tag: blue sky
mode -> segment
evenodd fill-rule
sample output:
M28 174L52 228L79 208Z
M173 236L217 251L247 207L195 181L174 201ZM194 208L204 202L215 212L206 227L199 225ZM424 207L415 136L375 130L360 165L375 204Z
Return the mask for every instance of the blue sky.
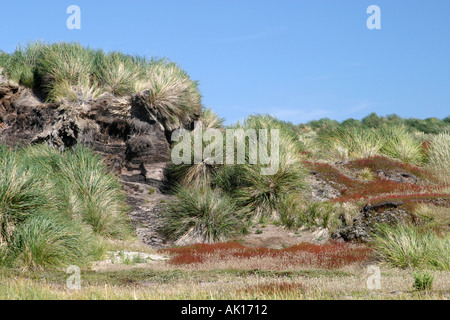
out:
M298 123L325 117L338 120L363 117L372 112L384 115L395 113L401 116L421 118L434 117L443 118L450 115L450 0L421 1L413 0L173 0L148 1L130 0L125 1L103 0L89 1L67 0L26 0L14 1L0 0L0 49L11 53L19 43L24 44L35 39L49 42L75 41L91 47L149 56L167 57L176 62L199 82L204 104L212 108L229 122L240 120L251 113L269 113L281 119ZM81 30L70 30L66 27L67 7L73 3L81 8ZM381 30L370 30L366 27L367 7L374 4L381 8Z

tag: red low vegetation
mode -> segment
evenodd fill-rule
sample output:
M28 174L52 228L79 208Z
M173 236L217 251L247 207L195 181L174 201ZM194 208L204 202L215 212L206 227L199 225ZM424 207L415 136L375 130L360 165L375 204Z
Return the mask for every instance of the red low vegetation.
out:
M184 247L178 247L161 250L165 253L173 254L170 263L176 265L182 265L206 262L208 259L215 258L220 260L233 259L249 259L256 258L260 259L273 258L279 259L290 265L296 265L300 266L305 265L331 269L338 268L351 264L365 261L369 258L371 251L370 249L346 243L333 242L321 245L308 243L304 243L294 246L279 250L264 248L250 248L236 242L229 243L209 244L200 244Z
M448 196L448 195L436 193L442 186L420 184L408 182L401 183L385 179L377 175L378 170L382 170L386 173L401 173L413 175L422 180L435 182L435 177L430 173L418 167L403 163L381 156L370 157L370 158L354 160L343 165L343 167L349 170L360 170L366 168L370 169L374 175L374 180L365 182L357 179L352 179L341 172L338 167L323 163L304 161L305 165L311 170L319 175L319 177L341 192L341 196L332 200L334 202L345 202L363 200L371 200L375 198L392 199L407 197L411 194L416 195L423 194L424 197L434 196Z
M419 167L397 161L386 157L380 156L374 156L368 158L353 160L343 166L350 169L355 169L359 170L361 169L368 168L375 172L378 170L382 170L386 172L401 172L410 174L415 176L421 179L435 180L435 177L429 172Z
M370 199L372 203L376 203L395 200L396 201L401 201L406 203L410 202L417 203L425 202L426 203L440 200L444 200L446 205L450 205L450 194L436 193L417 193L415 194L403 194L383 196L375 197Z

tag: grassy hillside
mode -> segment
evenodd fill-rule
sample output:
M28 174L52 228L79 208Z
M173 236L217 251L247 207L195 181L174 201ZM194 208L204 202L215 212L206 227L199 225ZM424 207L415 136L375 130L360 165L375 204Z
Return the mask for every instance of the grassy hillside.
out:
M370 262L395 270L389 276L396 281L406 276L403 270L429 270L443 274L438 285L441 291L449 290L444 283L450 269L448 250L450 234L450 119L404 119L394 115L381 117L373 113L361 120L350 119L342 122L325 119L297 125L279 120L269 115L251 115L245 121L229 126L212 110L204 108L200 118L204 129L213 128L223 133L228 129L267 129L279 129L280 168L274 175L261 175L262 163L229 165L212 164L205 160L197 164L170 165L167 171L172 201L160 200L163 218L161 232L171 241L204 242L193 246L162 250L157 253L168 255L168 261L152 267L163 268L150 276L137 272L86 274L92 287L77 295L63 294L68 298L110 297L98 284L106 278L120 282L116 297L132 297L129 288L120 288L124 280L134 282L148 277L168 286L181 279L187 279L198 271L216 270L207 276L213 282L223 276L231 282L249 281L249 286L234 287L216 297L229 297L232 293L244 298L294 298L300 292L304 298L323 298L329 295L306 290L297 271L311 269L338 283L343 272L348 278L348 288L358 286L358 297L365 294L355 278L361 277L363 267ZM99 157L86 148L76 147L62 152L43 145L14 149L0 146L0 266L2 274L16 274L19 270L30 277L16 285L0 276L0 298L21 297L21 292L39 284L34 278L36 270L58 270L56 283L61 282L59 271L67 265L75 264L88 270L92 263L111 255L111 240L125 240L134 237L123 190L118 178L107 171ZM185 118L201 108L201 97L196 83L174 63L163 59L151 59L87 48L75 43L33 43L10 54L0 52L0 68L8 80L29 88L39 97L48 102L88 103L103 96L122 97L147 91L145 104L168 121ZM255 229L259 235L268 224L301 237L304 230L336 234L359 223L370 234L370 242L358 245L331 241L319 244L308 243L281 249L249 248L233 241L240 241ZM24 297L57 297L62 291L46 285L34 295L25 293ZM162 293L149 294L138 289L139 297L177 297L175 293L165 286ZM215 298L197 286L194 292L183 291L186 298ZM280 280L282 271L294 279L292 286ZM324 283L308 278L308 285L315 287ZM244 156L247 161L253 156L247 147ZM334 288L327 286L331 297L336 297ZM127 259L130 265L141 260Z

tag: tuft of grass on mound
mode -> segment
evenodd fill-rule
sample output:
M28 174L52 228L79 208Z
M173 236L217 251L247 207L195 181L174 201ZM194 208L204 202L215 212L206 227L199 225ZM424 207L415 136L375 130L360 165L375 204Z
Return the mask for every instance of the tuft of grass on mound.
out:
M379 155L384 155L403 162L418 165L422 164L424 160L422 141L409 132L405 126L397 126L384 124L376 129L362 126L350 125L344 125L337 127L326 127L320 131L317 140L320 146L319 150L320 154L324 155L328 158L338 161L342 161L373 157Z
M250 154L247 148L245 156L247 164L238 165L233 168L224 168L218 173L216 181L222 189L236 199L239 206L255 218L260 219L270 218L276 220L280 219L280 212L282 204L284 198L292 194L301 197L301 193L306 187L305 178L307 174L302 161L303 157L302 153L304 146L289 129L289 124L266 115L256 115L248 118L241 127L239 123L236 128L251 129L255 130L258 140L267 139L268 150L273 157L275 151L279 151L278 164L275 172L266 175L262 174L263 168L267 167L268 159L263 159L266 155L259 150L258 164L249 164ZM266 137L260 136L260 129L278 130L279 134L278 145L280 150L271 150L271 133Z
M0 50L0 68L1 68L5 67L6 63L9 59L10 58L9 54ZM1 73L1 69L0 71Z
M94 50L76 43L68 43L62 42L51 44L33 42L24 47L19 46L15 52L10 55L2 54L0 60L1 66L5 66L3 72L10 80L43 93L47 101L56 102L64 100L75 102L87 102L98 98L104 94L112 94L119 97L145 91L148 106L160 117L175 126L201 110L201 96L198 89L198 83L191 80L187 73L174 63L164 59L148 59L116 52L106 53L100 50Z
M422 147L422 142L414 137L411 133L408 132L405 126L382 126L377 132L378 135L383 142L383 145L380 151L381 153L394 159L397 159L404 163L419 165L423 163L424 157Z

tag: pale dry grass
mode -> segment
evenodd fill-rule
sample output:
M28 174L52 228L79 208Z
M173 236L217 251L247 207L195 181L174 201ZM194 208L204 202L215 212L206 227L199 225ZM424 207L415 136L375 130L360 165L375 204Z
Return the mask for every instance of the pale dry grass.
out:
M182 282L178 280L169 283L143 282L131 285L82 285L81 290L69 290L62 284L57 284L22 278L5 278L0 275L0 299L98 299L116 300L121 299L152 300L156 299L195 300L241 299L245 300L264 299L268 300L337 299L449 299L450 272L433 272L435 278L432 291L424 294L417 293L412 290L413 277L410 271L382 270L381 279L381 290L368 290L366 283L368 275L365 268L361 268L348 275L318 275L310 276L306 274L289 277L251 275L247 276L225 275L221 274L220 279L207 281L190 280L188 272Z

